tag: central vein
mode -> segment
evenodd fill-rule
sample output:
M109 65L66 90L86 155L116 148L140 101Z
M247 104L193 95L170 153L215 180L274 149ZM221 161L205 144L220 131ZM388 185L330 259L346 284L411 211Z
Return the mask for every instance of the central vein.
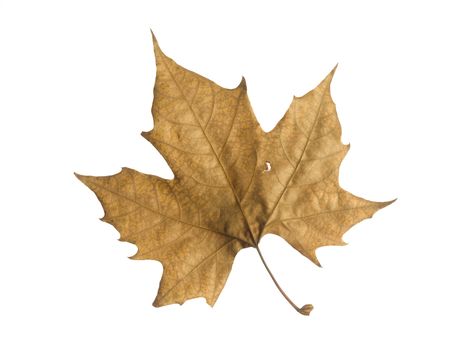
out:
M193 109L187 97L184 93L183 90L174 76L167 64L164 56L161 52L161 60L168 72L170 76L179 90L200 128L209 145L211 150L220 166L232 192L234 196L236 202L242 214L244 220L248 228L248 234L251 241L251 246L257 247L258 243L253 236L251 227L246 216L240 201L235 191L231 181L223 164L219 156L215 150L209 137L202 126L200 121L196 113ZM242 90L238 97L237 109L243 94L244 94L244 90ZM235 121L232 119L232 128ZM233 118L234 120L237 114L236 112ZM236 238L235 235L231 237ZM227 143L228 139L224 142ZM213 106L214 109L214 103Z

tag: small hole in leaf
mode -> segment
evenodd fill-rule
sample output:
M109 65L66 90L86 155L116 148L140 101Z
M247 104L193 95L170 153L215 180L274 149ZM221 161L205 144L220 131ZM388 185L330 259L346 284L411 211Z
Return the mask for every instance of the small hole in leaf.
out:
M271 171L271 163L268 161L265 162L265 167L263 171L263 172L267 172Z

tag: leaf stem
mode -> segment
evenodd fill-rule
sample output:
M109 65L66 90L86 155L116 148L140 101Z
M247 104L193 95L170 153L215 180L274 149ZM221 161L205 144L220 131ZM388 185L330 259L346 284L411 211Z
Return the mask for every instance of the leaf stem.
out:
M273 281L277 288L283 296L294 309L298 312L303 315L309 315L313 308L312 304L307 304L299 308L288 296L280 286L268 266L263 256L259 247L259 245L256 245L256 249L262 262Z

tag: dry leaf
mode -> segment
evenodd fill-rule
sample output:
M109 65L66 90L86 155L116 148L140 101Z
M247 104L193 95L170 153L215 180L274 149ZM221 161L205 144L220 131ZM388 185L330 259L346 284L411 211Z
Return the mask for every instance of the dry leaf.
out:
M164 270L154 305L159 306L183 302L194 297L204 297L210 305L214 305L228 277L236 254L241 248L254 247L280 291L296 310L303 314L309 314L313 306L297 307L282 290L264 261L258 243L264 234L273 233L282 237L301 253L319 266L315 252L318 247L329 245L343 245L342 236L350 227L391 203L369 201L355 196L339 187L338 179L339 165L350 147L341 143L341 129L330 93L330 85L335 69L313 90L301 97L294 99L285 115L271 132L265 133L258 124L250 105L244 78L235 89L225 89L207 79L180 66L164 54L154 38L157 72L152 111L156 128L142 134L165 158L176 176L172 181L126 168L116 175L101 177L76 175L79 179L94 191L104 207L105 215L102 220L111 224L121 233L121 240L138 245L138 251L132 259L153 259L161 262Z

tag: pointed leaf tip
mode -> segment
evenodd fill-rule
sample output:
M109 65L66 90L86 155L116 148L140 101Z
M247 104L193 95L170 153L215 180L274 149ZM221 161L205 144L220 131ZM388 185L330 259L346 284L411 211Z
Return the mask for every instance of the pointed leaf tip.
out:
M151 28L151 31L153 43L154 52L156 56L156 60L160 55L164 55L164 54L160 47L157 39L154 33Z
M235 89L245 89L246 91L247 87L246 80L244 76L243 75L240 82Z
M333 78L336 71L338 67L338 63L336 63L336 64L333 68L328 74L324 80L324 81L328 81L329 82L328 85L329 85Z
M246 87L246 80L244 76L242 76L241 81L239 85L242 85Z
M381 209L390 205L396 201L397 201L398 198L396 198L394 199L389 201L383 202L382 201L381 206L380 210Z
M73 172L74 176L79 180L82 182L83 182L83 181L85 177L86 176L76 173L78 172Z
M155 35L152 29L150 27L150 31L152 36L153 44L154 42L157 43L157 40Z

